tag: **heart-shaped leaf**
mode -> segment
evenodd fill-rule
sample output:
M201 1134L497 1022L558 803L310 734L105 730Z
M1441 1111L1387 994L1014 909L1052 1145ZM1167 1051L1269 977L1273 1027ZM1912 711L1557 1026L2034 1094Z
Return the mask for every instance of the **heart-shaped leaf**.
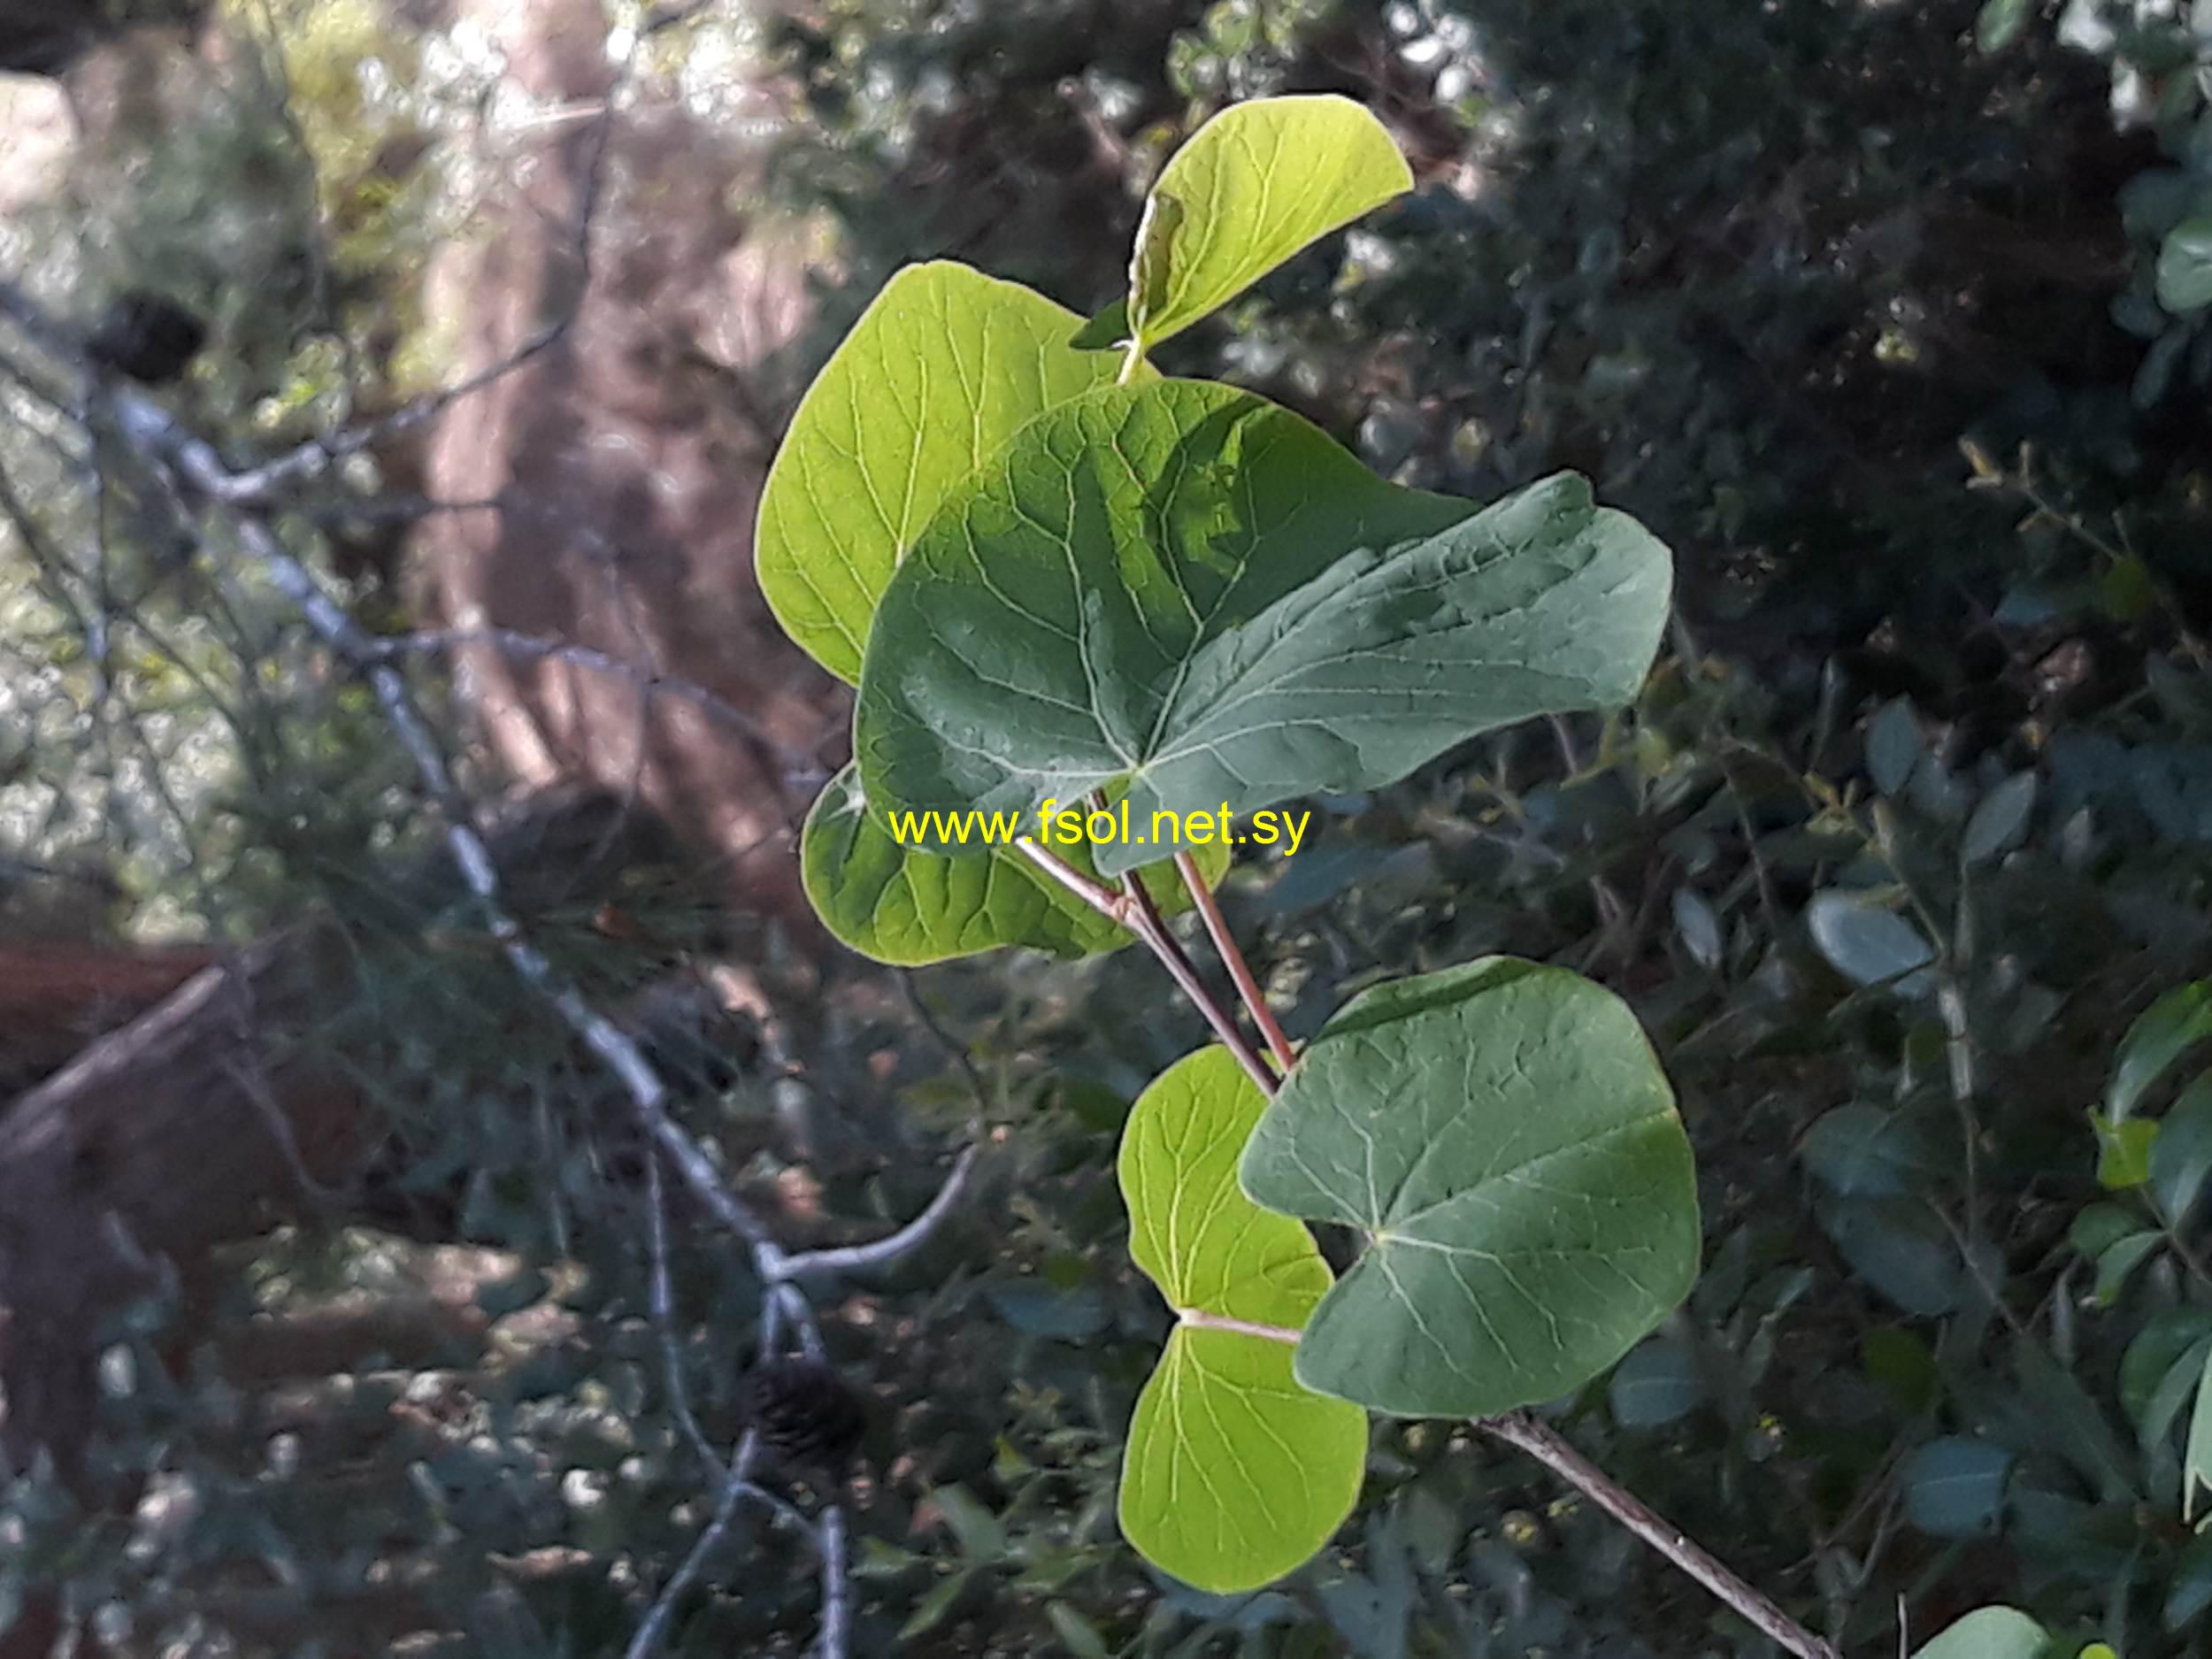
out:
M1348 1223L1369 1233L1370 1247L1316 1311L1298 1351L1296 1376L1308 1386L1395 1416L1489 1416L1562 1395L1611 1366L1686 1295L1698 1271L1700 1229L1691 1151L1665 1078L1633 1014L1613 995L1565 971L1505 958L1490 958L1363 993L1335 1018L1297 1063L1246 1148L1240 1178L1255 1202L1293 1216Z
M951 489L1030 419L1065 398L1115 380L1121 362L1114 353L1078 351L1069 345L1083 319L1033 291L951 262L933 262L899 271L870 305L803 398L764 487L755 544L761 591L786 632L824 667L849 682L857 680L872 611L900 555Z
M1172 157L1150 194L1133 258L1128 319L1146 351L1206 316L1314 241L1412 188L1411 172L1389 134L1369 111L1340 96L1302 96L1264 99L1232 106L1208 120Z
M1002 845L948 856L903 844L864 803L856 772L848 764L826 785L809 814L801 842L803 881L816 913L841 942L874 960L903 966L923 965L1008 947L1030 947L1067 960L1122 947L1133 936L1055 880L1017 848ZM1164 914L1175 915L1191 907L1191 896L1172 864L1158 864L1139 875ZM1231 864L1232 848L1219 841L1194 849L1194 858L1209 884L1217 883ZM1082 874L1096 875L1089 842L1067 845L1056 841L1048 849Z
M1365 1416L1356 1407L1310 1392L1293 1378L1293 1348L1286 1343L1206 1321L1243 1322L1290 1333L1300 1329L1330 1286L1331 1273L1302 1225L1256 1208L1237 1187L1238 1156L1266 1102L1226 1050L1213 1047L1188 1056L1158 1077L1133 1107L1118 1158L1119 1179L1131 1218L1131 1255L1179 1313L1179 1323L1136 1407L1125 1457L1118 1511L1125 1533L1148 1559L1186 1582L1219 1594L1253 1589L1294 1570L1319 1549L1348 1515L1362 1485L1367 1435Z
M1386 484L1310 423L1260 397L1216 384L1172 380L1086 394L1043 414L948 499L886 587L867 650L856 720L856 751L870 800L884 809L1033 812L1107 785L1126 786L1133 838L1098 848L1100 870L1116 875L1178 846L1180 815L1200 810L1248 813L1295 795L1353 793L1389 784L1466 736L1538 714L1618 704L1635 695L1655 651L1667 613L1671 571L1667 550L1625 514L1594 508L1586 481L1562 474L1489 508Z

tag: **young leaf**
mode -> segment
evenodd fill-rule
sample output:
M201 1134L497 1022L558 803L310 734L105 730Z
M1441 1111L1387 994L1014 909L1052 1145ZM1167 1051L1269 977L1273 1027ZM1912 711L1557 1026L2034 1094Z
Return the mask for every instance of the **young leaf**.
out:
M1316 1312L1298 1351L1297 1377L1309 1386L1395 1416L1488 1416L1562 1395L1612 1365L1685 1297L1697 1272L1700 1233L1692 1156L1668 1084L1633 1014L1614 995L1564 970L1491 957L1361 994L1333 1019L1298 1062L1246 1148L1240 1178L1254 1201L1292 1216L1349 1223L1370 1233L1369 1248Z
M951 490L1033 416L1085 390L1114 381L1121 364L1113 353L1078 351L1070 343L1082 319L1025 288L947 261L902 269L872 302L803 398L764 486L755 544L761 591L787 634L826 669L849 682L856 680L875 604L903 550Z
M1122 947L1133 937L1043 872L1028 856L1008 845L951 855L928 852L902 842L863 803L857 775L849 764L827 783L810 813L801 838L802 874L806 893L818 916L841 943L874 960L905 966L923 965L1008 947L1030 947L1067 960ZM1193 901L1171 862L1148 866L1140 877L1164 915L1180 914ZM1194 860L1210 883L1218 882L1231 863L1232 849L1217 841L1193 850ZM1048 849L1084 875L1096 875L1089 842L1056 842Z
M1090 393L1041 416L949 500L900 565L882 596L862 677L854 745L869 799L884 809L1033 812L1108 784L1126 784L1133 836L1097 849L1100 870L1117 875L1183 843L1156 811L1248 813L1294 795L1351 793L1388 784L1464 737L1538 714L1624 703L1641 686L1667 617L1671 573L1668 552L1626 515L1594 507L1585 481L1562 474L1488 509L1384 483L1310 424L1262 398L1219 385L1176 380Z
M1265 1337L1193 1323L1193 1314L1297 1331L1328 1289L1331 1273L1304 1227L1255 1207L1237 1187L1237 1157L1266 1102L1226 1050L1213 1047L1187 1057L1156 1079L1132 1109L1118 1165L1131 1221L1131 1256L1180 1316L1159 1365L1141 1395L1128 1438L1119 1502L1123 1532L1149 1560L1178 1578L1216 1594L1249 1591L1292 1571L1319 1549L1348 1514L1363 1481L1367 1434L1363 1412L1309 1391L1293 1378L1291 1346Z
M2044 1628L2031 1617L2009 1607L1994 1606L1979 1609L1962 1617L1914 1653L1911 1659L2046 1659L2051 1649L2051 1639Z
M1129 316L1136 339L1147 351L1208 315L1312 242L1413 188L1410 170L1387 132L1371 112L1340 96L1273 97L1231 106L1205 123L1173 156L1150 194L1133 262Z

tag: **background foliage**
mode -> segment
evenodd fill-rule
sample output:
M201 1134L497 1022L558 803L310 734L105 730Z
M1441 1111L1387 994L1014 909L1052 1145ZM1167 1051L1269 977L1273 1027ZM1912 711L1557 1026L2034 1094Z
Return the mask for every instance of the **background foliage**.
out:
M771 190L838 251L787 384L803 381L893 268L932 254L972 259L1086 311L1115 289L1143 186L1176 134L1224 98L1343 90L1393 125L1421 188L1165 349L1161 364L1245 383L1308 413L1394 480L1485 496L1572 465L1678 551L1680 600L1669 653L1633 711L1484 740L1381 795L1333 801L1300 856L1235 871L1226 902L1295 1038L1364 985L1501 950L1577 967L1627 996L1658 1042L1698 1147L1706 1272L1671 1325L1564 1409L1564 1426L1602 1465L1851 1652L1888 1652L1992 1600L2136 1656L2201 1650L2212 1554L2183 1521L2183 1444L2212 1309L2195 1161L2098 1124L2122 1032L2160 994L2212 971L2205 878L2212 869L2212 478L2207 478L2204 7L1646 0L1233 0L1204 5L826 0L756 20L712 6L648 42L649 73L710 116L733 64L767 65L788 100ZM139 1522L83 1534L50 1485L11 1488L0 1593L65 1581L108 1633L311 1652L381 1563L396 1563L469 1653L616 1652L703 1519L652 1353L633 1161L573 1107L599 1085L492 961L403 960L380 985L410 1193L462 1212L444 1251L373 1229L278 1238L237 1263L236 1317L457 1290L501 1323L441 1363L365 1360L289 1394L164 1366L159 1308L116 1333L111 1455L157 1478ZM1279 1589L1224 1603L1148 1577L1112 1525L1119 1442L1166 1319L1127 1254L1113 1154L1135 1090L1203 1035L1141 961L932 969L915 993L973 1063L994 1147L986 1180L930 1250L834 1309L832 1350L881 1401L857 1517L858 1653L1756 1655L1763 1647L1612 1527L1447 1424L1375 1426L1363 1500L1334 1549ZM373 709L261 592L160 580L165 526L128 487L90 495L20 419L0 434L13 527L0 561L0 871L10 926L246 938L323 902L361 910L364 872L426 844L426 817ZM438 377L417 283L424 249L466 231L486 119L508 79L470 32L364 1L234 9L233 51L175 73L159 137L125 126L0 231L9 272L81 315L111 284L151 281L205 310L219 340L189 388L243 458ZM752 1185L833 1239L915 1210L972 1093L894 983L847 961L816 969L747 931L733 948L789 976L787 1029L715 1038L683 1110ZM785 1532L749 1522L677 1630L677 1652L795 1651L811 1627L817 1582ZM677 1240L687 1369L708 1432L726 1435L760 1295L748 1264L706 1227ZM692 950L706 922L679 881L634 901L656 946L627 957L582 915L541 925L617 991ZM100 649L71 562L104 522L109 587L149 596ZM365 607L402 602L311 513L294 530ZM2185 1067L2133 1108L2158 1118Z

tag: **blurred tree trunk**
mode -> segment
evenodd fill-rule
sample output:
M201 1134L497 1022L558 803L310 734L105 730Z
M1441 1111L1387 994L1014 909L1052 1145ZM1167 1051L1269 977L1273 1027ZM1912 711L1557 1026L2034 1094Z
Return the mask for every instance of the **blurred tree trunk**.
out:
M555 0L528 7L458 0L508 59L510 78L544 107L580 112L517 140L530 154L479 211L479 234L452 241L433 257L425 311L449 322L461 345L445 376L458 380L492 369L552 319L574 311L574 325L545 350L455 406L434 436L426 472L435 498L502 501L500 513L445 514L426 523L419 540L419 603L426 622L557 638L595 649L636 669L698 682L747 715L750 731L716 720L696 704L571 662L518 659L488 644L463 652L461 682L489 743L512 774L534 786L567 779L637 793L692 843L723 860L730 899L812 933L790 832L822 780L792 762L840 741L846 694L785 639L754 583L751 534L785 392L764 379L810 318L804 249L753 216L766 150L663 100L627 110L606 129L588 119L613 85L599 0ZM576 211L593 167L600 169L588 272L580 262ZM755 91L757 126L773 126L772 98Z

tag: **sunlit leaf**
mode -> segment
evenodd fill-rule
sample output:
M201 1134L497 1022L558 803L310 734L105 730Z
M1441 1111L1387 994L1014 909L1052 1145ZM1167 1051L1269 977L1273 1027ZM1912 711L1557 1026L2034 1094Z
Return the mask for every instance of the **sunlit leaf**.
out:
M1119 1153L1119 1179L1131 1218L1131 1255L1179 1316L1163 1357L1140 1398L1128 1438L1119 1502L1123 1532L1149 1560L1192 1585L1219 1594L1256 1588L1300 1566L1336 1532L1357 1495L1364 1467L1366 1417L1357 1408L1313 1393L1295 1380L1288 1343L1194 1322L1204 1316L1297 1332L1329 1287L1331 1275L1307 1231L1295 1222L1257 1208L1237 1187L1238 1157L1265 1101L1227 1051L1215 1047L1188 1056L1155 1079L1133 1109Z
M906 267L887 282L818 375L797 409L764 487L755 546L762 594L789 636L826 668L848 682L857 680L872 612L900 556L951 490L1030 419L1076 394L1114 380L1121 365L1112 353L1078 351L1070 343L1082 319L1033 291L948 261Z
M873 960L911 967L1013 946L1030 947L1068 959L1122 947L1133 935L1044 872L1018 849L1002 845L963 854L938 854L904 844L864 807L856 772L849 764L826 785L810 812L801 840L803 882L817 914L839 941ZM1164 915L1189 909L1193 900L1172 863L1149 866L1140 877ZM1217 883L1231 864L1232 848L1218 841L1194 849L1194 858L1209 881ZM1048 849L1082 874L1095 875L1090 844L1081 840L1071 845L1055 841Z
M1208 120L1173 156L1151 192L1134 256L1129 316L1135 334L1148 350L1206 316L1312 242L1412 188L1411 172L1388 133L1368 110L1339 96L1271 97L1232 106Z

